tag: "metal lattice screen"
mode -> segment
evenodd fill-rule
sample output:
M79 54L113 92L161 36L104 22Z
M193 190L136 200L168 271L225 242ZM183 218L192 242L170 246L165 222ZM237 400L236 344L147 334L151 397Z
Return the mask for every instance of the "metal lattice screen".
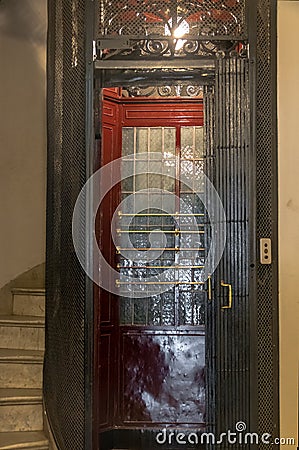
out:
M153 35L163 37L170 35L172 31L180 27L189 34L195 36L201 35L206 36L224 35L237 37L245 35L246 25L246 15L245 0L208 0L196 2L192 2L184 0L173 0L152 2L148 1L137 2L134 0L114 2L103 0L99 0L99 15L100 19L99 30L99 35Z
M249 78L248 59L223 59L217 62L215 88L205 91L206 139L208 162L208 173L221 197L226 214L227 241L224 253L214 278L215 299L207 304L207 335L209 339L207 346L207 376L210 381L207 388L209 431L220 435L222 430L232 429L238 421L243 420L250 428L250 381L249 282L248 271L249 249L249 234L250 196L249 192L250 178L249 168L252 163L249 142L250 127ZM229 280L233 287L232 308L227 310L223 308L227 301L227 292L221 286L221 280ZM221 448L243 448L243 445L232 446L227 443L218 446Z
M257 10L257 102L256 106L257 172L257 244L260 238L270 238L274 244L273 264L269 265L259 265L257 273L257 343L258 359L257 363L258 375L257 379L258 393L258 423L259 433L269 433L273 436L279 436L278 359L278 345L277 264L277 254L276 250L277 236L277 162L276 117L276 2L268 0L259 0ZM276 447L273 445L261 445L260 449Z
M85 382L91 375L85 365L86 326L92 327L85 317L86 293L86 280L73 249L71 227L73 208L78 194L86 179L86 68L85 42L86 30L86 6L89 0L49 0L48 89L48 139L47 268L46 347L44 377L44 394L48 417L60 449L75 450L87 448L84 436L86 427ZM179 2L171 17L177 17L178 22L171 22L166 6L167 2L155 3L155 14L163 18L158 22L159 34L167 40L174 24L185 26L190 35L229 36L243 40L248 28L252 55L256 55L256 86L252 87L254 76L251 68L249 82L240 76L248 71L235 67L235 57L218 65L218 80L226 80L231 87L217 90L227 99L232 114L242 110L234 93L245 83L252 98L256 99L256 111L251 111L253 122L256 126L256 146L257 238L270 237L275 246L277 237L276 228L276 184L275 91L275 13L276 3L269 0L245 1L230 0L220 1L198 2L197 9L189 11L185 2ZM210 348L208 354L218 367L211 367L219 387L210 386L208 394L210 401L210 422L215 421L216 403L221 395L221 408L216 413L222 417L223 428L227 428L242 415L249 417L249 405L258 404L256 422L258 431L278 436L278 394L277 329L277 257L274 250L273 265L262 266L257 263L256 323L252 322L254 326L257 355L256 372L250 374L251 380L257 379L257 399L249 399L248 356L243 360L238 359L239 348L250 346L247 337L233 349L234 335L227 333L232 323L243 331L245 336L249 335L247 318L249 311L247 284L234 273L225 274L235 277L240 308L220 327L218 318L209 321L207 327L213 339L222 332L223 341L231 350L221 358ZM122 2L103 2L99 2L100 36L113 36L116 30L124 35L139 33L149 35L149 29L155 22L150 15L151 3L142 2L142 14L138 17L131 3L121 8ZM235 153L234 136L230 131L222 137L229 142L226 153L225 141L219 146L222 161L228 171L237 167L238 161L245 167L248 162L243 149L239 156ZM219 112L219 101L210 90L206 95L206 111L207 122L212 118L216 107L220 115L218 127L227 117ZM206 54L219 57L211 47L201 47L201 53L189 42L180 52L180 56L196 57ZM235 373L225 385L222 374L227 372L228 361L235 361L243 375L243 382L236 381ZM202 9L203 4L222 13L222 21L231 23L226 32L217 26L216 18ZM147 40L146 55L163 57L166 46ZM245 218L242 223L230 225L229 236L232 240L246 234ZM235 258L238 267L244 267L248 248L243 256L239 253L224 256ZM215 136L209 127L206 131L207 149L213 149ZM257 31L247 26L247 10L256 19ZM145 54L121 51L121 58L141 56ZM232 401L229 415L223 415L223 405ZM120 9L115 21L109 21L109 14L115 13L116 4ZM211 162L213 176L219 176L219 186L225 192L227 186L221 183L220 174L216 175ZM234 27L231 18L233 13L236 18ZM239 316L241 304L245 315ZM236 40L230 43L234 51ZM237 216L243 212L236 207ZM140 16L145 19L140 27ZM253 134L248 141L254 142ZM249 100L244 98L243 106ZM102 57L109 57L109 52ZM242 402L237 402L238 395Z
M98 0L98 28L99 48L103 50L101 54L102 59L116 58L130 55L147 57L152 56L160 57L183 56L190 56L195 57L214 54L218 51L227 52L235 49L234 41L243 39L247 36L246 15L246 0L206 0L195 2L191 2L187 0L172 0L152 2L147 0L139 1L134 0L113 2L106 0ZM180 38L184 34L184 41ZM113 53L108 49L114 49Z
M84 318L85 298L85 275L74 252L72 237L72 218L74 205L78 194L85 181L86 174L85 139L85 104L86 100L85 83L85 0L49 0L48 5L49 28L48 35L48 185L47 194L47 249L46 272L46 344L44 374L44 396L47 416L59 449L72 450L84 450L85 416Z

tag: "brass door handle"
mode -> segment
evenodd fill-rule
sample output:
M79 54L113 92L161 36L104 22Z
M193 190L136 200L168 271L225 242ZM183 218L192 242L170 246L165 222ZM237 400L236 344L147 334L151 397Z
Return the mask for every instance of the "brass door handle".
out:
M231 309L232 307L232 285L227 283L224 283L224 281L221 281L221 286L229 288L228 289L228 299L229 297L228 305L224 306L222 306L222 309Z

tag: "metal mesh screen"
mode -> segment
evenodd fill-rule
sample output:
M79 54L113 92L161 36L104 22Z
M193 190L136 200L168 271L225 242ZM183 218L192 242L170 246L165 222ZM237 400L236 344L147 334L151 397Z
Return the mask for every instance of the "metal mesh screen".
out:
M206 314L205 321L205 331L210 341L206 346L206 376L209 381L206 385L206 415L207 431L210 432L215 433L216 416L216 378L215 373L216 369L215 365L216 355L216 347L214 344L216 341L216 325L214 307L213 303L207 300L205 310ZM214 182L215 180L215 166L214 162L215 146L215 87L204 87L204 137L206 160L206 173L210 180ZM213 290L215 287L214 278L213 276L212 281ZM212 450L212 445L210 445L206 448Z
M228 54L238 47L237 42L247 38L246 17L246 0L204 0L193 2L186 0L172 0L152 2L146 0L138 1L134 0L113 2L106 0L98 0L98 38L99 59L104 60L122 58L134 59L159 57L164 59L175 57L197 57L205 55L213 56L219 52Z
M249 244L249 205L250 193L249 186L251 161L249 147L249 132L250 128L249 111L249 86L248 59L233 58L221 60L217 63L215 91L215 118L214 183L222 200L226 216L227 239L224 254L215 274L215 300L209 307L208 326L215 337L215 348L210 350L210 355L215 359L207 362L210 371L214 363L215 392L210 392L212 409L210 415L216 423L216 433L220 434L222 430L233 429L241 419L249 426L250 406L249 400L250 386L250 365L249 344L250 340L249 319L249 279L248 274ZM221 280L232 285L233 296L231 309L222 309L227 303L228 293ZM222 448L235 448L227 443ZM244 444L239 444L237 448L243 448Z
M74 205L78 194L86 178L85 145L85 0L49 0L48 5L49 28L48 35L48 182L47 205L47 254L46 287L46 346L44 372L44 396L47 415L59 449L80 450L84 449L85 412L84 323L85 293L85 274L81 268L74 251L72 239L72 217Z
M249 255L249 235L253 231L249 229L250 201L250 168L252 163L249 142L250 131L249 106L249 59L232 58L217 61L215 89L207 88L204 95L205 105L205 136L208 172L222 200L226 215L227 242L225 251L214 278L214 298L207 305L206 332L209 337L206 354L206 368L209 381L207 388L207 415L208 431L219 435L223 430L234 429L237 422L244 421L250 428L250 355L249 351L250 339L250 331L249 327L250 313L248 265ZM222 309L227 303L227 291L221 284L221 279L232 285L232 309ZM247 448L246 444L240 443L232 445L225 443L219 444L219 448ZM214 444L207 447L213 449Z
M259 0L257 11L257 126L256 134L257 164L257 239L264 238L271 238L275 248L277 240L277 199L276 137L275 133L276 125L276 56L275 29L276 3L269 0ZM270 433L273 437L278 436L279 425L278 412L278 345L277 294L277 256L274 249L273 265L259 265L257 273L257 325L258 341L257 345L258 355L258 421L259 433ZM261 445L260 448L274 448L274 445Z
M99 35L153 35L156 37L169 36L173 33L183 32L192 36L217 36L221 35L239 37L245 34L246 25L245 14L245 0L207 0L195 2L180 0L156 1L158 2L129 0L114 2L107 0L98 0L100 21L99 26Z

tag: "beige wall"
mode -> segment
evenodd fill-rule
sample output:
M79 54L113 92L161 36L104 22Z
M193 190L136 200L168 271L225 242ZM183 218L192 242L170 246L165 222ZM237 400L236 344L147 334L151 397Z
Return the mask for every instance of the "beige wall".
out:
M0 59L1 63L0 78L0 193L1 216L0 225L0 288L19 275L45 261L45 186L46 146L45 83L46 53L46 0L1 0L0 5Z
M279 134L279 232L280 242L279 246L280 258L280 341L281 430L281 437L297 437L297 392L299 345L299 184L299 69L298 37L299 17L299 1L285 1L278 4L278 95L279 107L278 112Z

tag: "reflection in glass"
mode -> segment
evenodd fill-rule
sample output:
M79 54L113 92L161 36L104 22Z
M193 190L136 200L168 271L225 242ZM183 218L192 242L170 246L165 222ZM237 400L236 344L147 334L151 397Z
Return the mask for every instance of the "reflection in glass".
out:
M134 171L133 176L123 181L121 198L131 194L130 200L122 205L122 214L131 216L129 222L120 219L119 247L124 248L130 247L129 252L119 256L118 263L120 275L124 279L131 278L127 285L128 292L134 292L138 289L145 293L147 297L137 298L120 297L120 322L125 325L171 326L176 325L200 325L204 323L204 310L205 288L201 274L205 259L204 248L206 244L205 235L204 208L200 199L194 191L204 170L203 127L180 127L181 138L180 161L176 159L176 127L123 127L122 132L122 146L123 156L133 154L132 167ZM174 284L165 292L158 295L153 293L150 285L145 281L161 275L167 269L167 281ZM144 260L145 250L152 255L152 261L148 262ZM179 183L180 173L184 173L187 183ZM139 211L134 216L131 211ZM155 188L156 192L146 191ZM159 173L150 173L151 169ZM163 249L157 250L163 244Z

